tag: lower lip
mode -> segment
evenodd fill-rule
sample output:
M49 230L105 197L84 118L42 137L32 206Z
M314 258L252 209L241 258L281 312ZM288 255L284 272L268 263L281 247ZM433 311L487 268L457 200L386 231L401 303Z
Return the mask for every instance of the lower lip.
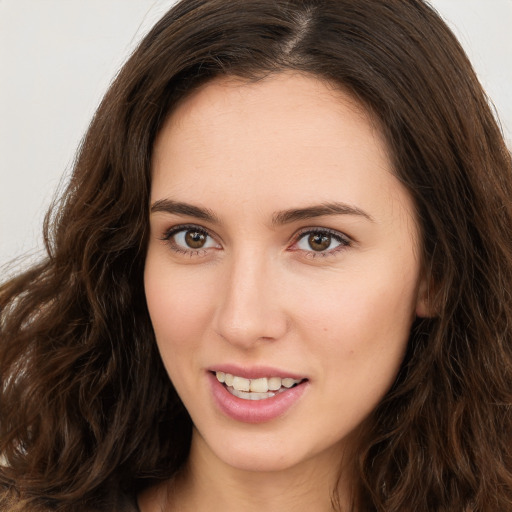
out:
M209 373L210 387L216 404L224 414L237 421L248 423L261 423L270 421L284 415L293 405L297 403L305 391L308 385L308 381L304 381L296 386L285 391L278 393L272 397L260 400L246 400L233 395L219 382L214 374Z

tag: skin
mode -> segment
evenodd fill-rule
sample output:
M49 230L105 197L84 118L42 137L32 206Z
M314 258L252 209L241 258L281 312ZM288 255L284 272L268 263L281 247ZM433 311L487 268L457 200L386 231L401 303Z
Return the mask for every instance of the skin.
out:
M145 271L146 298L161 356L170 377L194 422L191 453L187 466L177 479L145 492L139 499L142 512L157 510L214 510L331 511L330 497L341 467L340 493L344 504L349 502L351 448L364 422L391 386L401 364L413 319L427 314L426 291L418 255L419 235L411 198L394 174L383 137L367 112L347 94L311 76L283 72L252 84L231 78L216 79L183 100L168 119L156 141L153 158L151 232ZM247 368L264 364L308 378L304 393L282 416L267 422L252 424L235 420L218 410L208 384L209 368L228 363ZM169 236L169 229L186 224L202 229L205 245L199 249L188 248L184 231ZM184 202L207 210L214 217L206 220L190 211L162 211L162 201ZM327 204L344 204L346 213L311 212L287 217L280 212ZM309 237L311 230L322 230L327 249L312 251Z

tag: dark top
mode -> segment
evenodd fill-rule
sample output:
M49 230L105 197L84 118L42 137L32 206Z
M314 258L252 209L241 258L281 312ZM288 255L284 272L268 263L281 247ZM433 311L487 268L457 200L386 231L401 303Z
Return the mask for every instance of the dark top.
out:
M118 501L117 506L114 510L121 512L140 512L137 502L136 496L130 496L122 494Z
M112 491L107 500L103 502L99 509L95 508L89 512L140 512L137 502L136 496L129 494L124 493L116 489Z

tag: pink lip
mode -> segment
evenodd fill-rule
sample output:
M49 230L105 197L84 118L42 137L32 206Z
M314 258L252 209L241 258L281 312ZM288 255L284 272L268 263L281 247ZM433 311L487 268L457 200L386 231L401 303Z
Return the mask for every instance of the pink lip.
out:
M223 384L221 384L213 373L209 372L207 374L214 401L222 413L237 421L248 423L261 423L273 420L281 416L285 413L295 404L299 401L308 386L308 381L303 381L299 385L277 394L270 398L256 401L241 399L229 393ZM274 375L278 377L279 373L265 373L264 376ZM261 373L255 373L252 368L251 375L262 375ZM239 373L234 373L235 375L244 376ZM257 376L251 378L259 378ZM232 373L228 371L225 373Z
M206 369L210 372L216 372L218 371L249 379L254 379L266 377L271 377L292 378L296 380L301 380L306 377L303 375L293 374L288 372L288 371L273 367L267 366L253 366L249 368L239 366L231 364L222 364L217 366L213 366Z

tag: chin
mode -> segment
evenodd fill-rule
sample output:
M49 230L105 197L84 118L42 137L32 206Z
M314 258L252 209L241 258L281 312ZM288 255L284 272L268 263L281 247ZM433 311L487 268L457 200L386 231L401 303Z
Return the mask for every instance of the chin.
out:
M251 428L245 432L224 432L221 438L213 436L208 439L201 436L202 442L206 442L211 455L215 458L220 460L226 465L237 470L249 472L268 473L284 472L295 468L326 463L328 458L330 463L337 465L341 460L342 447L337 438L330 443L324 436L324 442L319 443L306 434L295 436L289 432L281 432L269 430L265 432L257 432Z
M223 459L224 463L235 469L242 471L264 473L285 471L297 465L300 461L285 453L276 453L275 451L259 450L241 450L223 454Z
M198 442L204 443L208 446L208 450L213 457L222 461L225 465L242 471L253 472L276 472L286 470L298 464L307 456L301 453L296 444L283 441L279 436L271 435L263 435L252 432L237 435L233 433L224 433L221 439L207 438L199 434L202 440Z

